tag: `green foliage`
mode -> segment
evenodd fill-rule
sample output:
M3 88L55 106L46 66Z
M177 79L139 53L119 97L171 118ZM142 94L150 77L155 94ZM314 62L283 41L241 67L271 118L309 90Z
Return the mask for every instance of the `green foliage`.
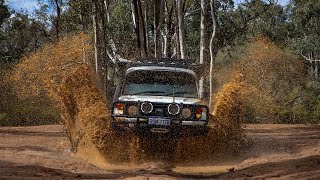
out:
M7 5L4 4L4 0L0 0L0 28L1 28L3 23L5 20L6 19L10 17L10 13Z
M136 37L132 20L131 13L130 5L129 1L116 1L111 7L110 11L112 12L110 15L110 22L107 24L108 34L107 33L109 40L110 48L123 57L129 59L136 57L139 57L139 51L136 44Z
M2 35L0 42L0 64L5 63L16 62L20 57L21 59L22 54L27 53L33 51L38 48L42 45L42 43L46 41L46 37L44 33L46 31L42 24L33 19L31 19L27 13L21 12L22 13L17 13L12 17L8 19L3 23L3 27L0 31Z
M285 44L287 39L288 29L287 27L288 25L286 21L288 20L288 16L286 12L283 8L282 6L275 4L270 6L269 5L268 9L257 18L253 20L253 22L249 24L249 26L248 35L253 37L258 35L262 35L279 44ZM262 9L265 5L261 3L255 3L254 6L258 9Z
M291 92L290 92L286 95L284 95L284 100L287 101L283 103L279 103L277 107L276 106L274 110L276 117L277 115L277 122L286 123L320 123L320 117L319 109L320 95L319 97L320 92L318 89L302 87L297 86L299 87L294 87Z
M290 29L290 45L296 50L300 53L305 53L309 52L320 51L320 41L319 43L320 35L320 15L319 17L320 11L320 4L319 0L292 0L288 6L288 10L290 13L289 17Z
M314 111L313 112L314 117L318 122L320 118L320 97L318 96L316 103L314 107Z
M38 97L32 97L33 99L29 98L24 100L19 100L11 104L11 106L6 108L10 111L9 112L3 113L3 118L0 117L0 126L9 126L30 125L36 125L53 124L58 122L59 120L59 112L57 108L56 108L52 105L47 102L43 102L43 100Z
M0 113L0 124L1 124L9 118L6 116L8 116L7 113Z

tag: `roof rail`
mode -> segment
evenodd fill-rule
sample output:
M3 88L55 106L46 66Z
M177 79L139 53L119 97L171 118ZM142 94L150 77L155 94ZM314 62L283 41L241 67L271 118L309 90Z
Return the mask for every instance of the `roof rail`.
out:
M121 61L118 62L118 65L122 71L126 70L131 67L148 66L170 67L189 69L193 71L199 76L203 76L206 72L204 66L205 68L204 64L201 64L195 63L195 60L189 59L182 59L162 58L158 59L154 58L142 58L138 59ZM124 75L124 73L119 73Z
M129 67L144 66L156 66L171 67L175 67L191 69L193 67L191 66L196 66L195 60L189 59L181 59L163 58L158 59L152 58L145 58L141 59L136 59L135 61L131 61L128 65Z
M126 64L127 68L133 67L144 66L152 66L167 67L171 67L189 69L195 71L198 76L201 76L204 72L204 65L202 64L197 64L195 60L191 59L182 59L162 58L158 59L154 58L140 58L142 59L138 59L131 61L127 61Z

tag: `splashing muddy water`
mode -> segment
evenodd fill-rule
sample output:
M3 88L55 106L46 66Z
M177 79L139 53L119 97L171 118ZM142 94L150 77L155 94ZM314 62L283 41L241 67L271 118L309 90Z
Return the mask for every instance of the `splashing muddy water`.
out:
M163 166L194 164L209 164L219 156L226 154L233 154L240 150L245 143L245 139L238 120L239 116L238 109L242 102L237 100L239 85L231 85L223 89L225 92L218 96L215 111L215 117L212 117L208 135L204 137L189 137L178 139L143 138L129 132L118 132L113 130L110 126L110 114L106 108L105 98L102 95L97 87L94 74L90 67L86 65L82 65L64 79L60 91L62 102L64 122L67 132L75 153L80 157L97 166L106 169L115 168L125 169L130 168L130 164L140 164L142 167L146 163L158 163L154 167Z

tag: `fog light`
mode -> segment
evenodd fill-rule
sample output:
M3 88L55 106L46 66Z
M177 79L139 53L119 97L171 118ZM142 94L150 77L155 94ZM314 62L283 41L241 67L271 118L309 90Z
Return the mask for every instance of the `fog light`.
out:
M181 112L182 118L187 119L191 117L192 113L190 109L188 108L183 108Z
M128 110L128 114L132 116L134 116L138 114L138 107L134 105L130 105L132 106L129 106Z
M147 114L151 113L153 109L153 105L149 102L143 102L141 105L141 111L146 114Z
M173 115L177 115L180 111L180 109L179 105L174 103L175 104L171 104L168 106L168 110L169 114Z

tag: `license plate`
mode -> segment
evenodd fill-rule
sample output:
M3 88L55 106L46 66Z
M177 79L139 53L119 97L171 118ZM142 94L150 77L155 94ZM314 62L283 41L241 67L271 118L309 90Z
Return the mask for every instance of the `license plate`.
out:
M171 121L169 118L153 117L149 117L148 124L151 125L161 125L166 126L170 125Z

